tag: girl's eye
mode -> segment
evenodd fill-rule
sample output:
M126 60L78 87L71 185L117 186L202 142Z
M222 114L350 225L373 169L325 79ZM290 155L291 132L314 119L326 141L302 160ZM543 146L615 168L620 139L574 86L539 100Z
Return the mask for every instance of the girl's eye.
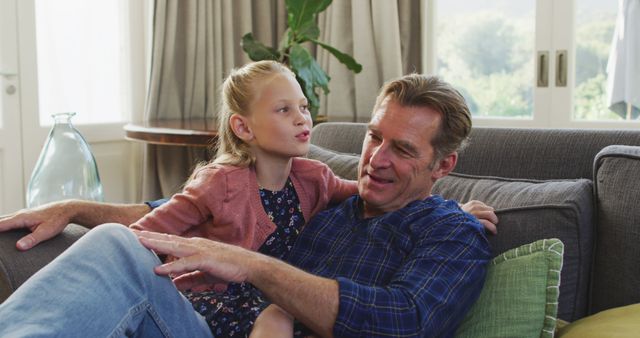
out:
M309 111L309 105L302 105L301 107L302 111L307 112Z
M288 107L282 107L278 109L277 112L288 112L289 108L288 110Z

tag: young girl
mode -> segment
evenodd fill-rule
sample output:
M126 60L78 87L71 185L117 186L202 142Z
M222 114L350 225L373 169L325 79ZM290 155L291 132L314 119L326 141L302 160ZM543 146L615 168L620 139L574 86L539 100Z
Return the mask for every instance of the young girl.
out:
M338 179L327 166L317 161L299 158L308 152L312 124L307 101L293 73L283 65L273 61L261 61L246 65L233 71L223 83L222 96L222 108L219 114L218 143L217 155L213 162L196 169L182 192L173 196L169 201L132 225L134 229L162 232L188 237L203 237L237 245L282 259L288 253L304 223L331 203L340 202L358 191L355 182ZM223 293L219 288L201 291L192 290L184 293L193 305L195 310L205 317L214 336L226 337L247 335L252 329L257 317L269 304L255 287L247 283L231 283ZM291 336L293 332L292 320L274 305L264 313L259 322L269 325L268 331L280 326L283 332L270 334L278 336Z

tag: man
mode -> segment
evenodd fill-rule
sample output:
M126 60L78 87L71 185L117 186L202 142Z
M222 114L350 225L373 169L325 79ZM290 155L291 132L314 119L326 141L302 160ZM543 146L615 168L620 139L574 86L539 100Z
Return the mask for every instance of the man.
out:
M462 97L448 85L435 78L411 74L385 85L377 99L360 161L358 183L359 195L314 217L301 234L289 258L291 265L251 251L200 238L186 238L146 232L137 233L142 244L158 252L174 255L180 259L154 268L159 275L182 275L173 281L181 289L218 280L251 282L271 300L319 335L326 336L451 336L467 311L480 293L490 252L481 225L474 218L460 210L456 203L431 195L433 183L453 170L457 161L457 149L463 144L471 129L470 114ZM139 296L144 307L150 307L160 318L149 315L153 320L126 320L133 323L118 327L123 330L156 330L162 332L200 326L193 311L176 299L168 301L167 282L156 288L159 278L150 278L144 269L131 270L124 268L132 277L115 280L116 288L133 285L131 293ZM120 257L119 251L133 251L125 244L113 251L115 268L126 265L129 256ZM80 300L64 303L66 307L86 307L91 310L94 303ZM93 285L106 276L102 271L79 286ZM72 267L72 259L61 259L57 271ZM78 242L87 242L101 240L91 232ZM23 294L46 285L35 281ZM67 215L68 219L82 223L91 223L92 219L75 219ZM85 254L89 251L70 250L69 256ZM159 305L157 294L167 295ZM176 311L182 315L178 319L170 318ZM129 237L121 241L135 246ZM129 210L131 216L143 209ZM144 254L137 250L131 257ZM69 215L83 214L70 210ZM108 309L113 313L123 308ZM124 229L118 236L127 236ZM156 294L147 290L162 290Z

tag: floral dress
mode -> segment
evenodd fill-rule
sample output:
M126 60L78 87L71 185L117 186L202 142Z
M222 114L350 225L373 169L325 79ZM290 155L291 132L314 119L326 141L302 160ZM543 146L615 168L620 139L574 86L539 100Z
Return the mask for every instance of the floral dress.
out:
M214 337L243 337L248 336L258 315L270 304L259 290L249 283L230 283L225 291L184 292L185 296L189 299L195 310L204 316ZM281 191L271 191L260 187L259 192L264 209L271 220L276 226L276 230L269 236L259 249L259 252L282 260L291 249L305 221L300 206L299 200L291 181L289 178Z

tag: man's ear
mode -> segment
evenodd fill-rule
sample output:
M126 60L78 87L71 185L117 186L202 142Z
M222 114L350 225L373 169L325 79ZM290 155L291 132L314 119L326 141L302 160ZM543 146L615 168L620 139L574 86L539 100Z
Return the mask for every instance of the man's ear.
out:
M438 179L448 175L455 167L457 162L458 154L457 152L453 152L436 162L434 168L432 172L432 178L434 182Z
M248 142L252 140L254 136L248 122L247 118L238 114L232 114L229 119L230 127L232 131L237 137L246 142Z

